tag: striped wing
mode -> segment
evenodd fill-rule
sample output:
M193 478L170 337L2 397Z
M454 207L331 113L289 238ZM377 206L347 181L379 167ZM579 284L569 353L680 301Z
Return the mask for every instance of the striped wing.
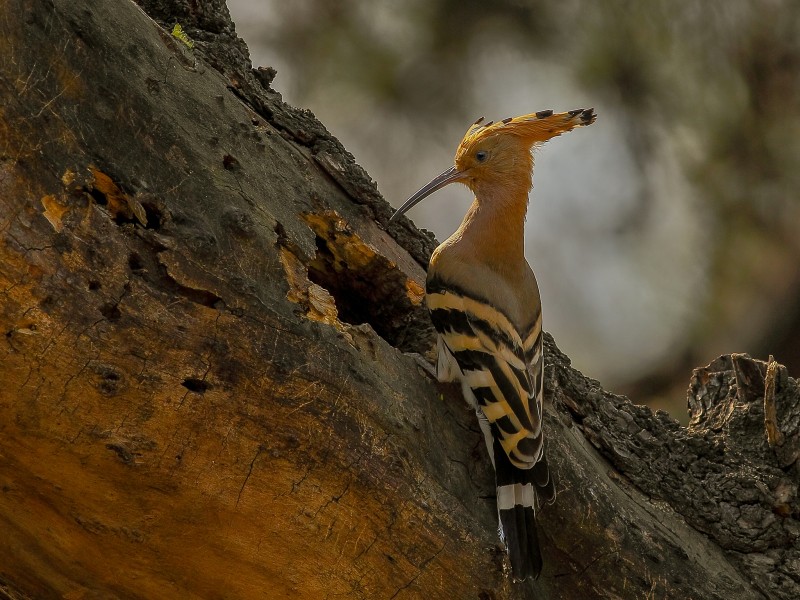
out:
M471 296L462 290L433 279L428 282L426 299L433 323L439 334L442 347L459 367L461 382L470 388L476 403L491 426L492 432L513 466L519 469L531 469L542 457L542 347L540 314L535 318L533 327L522 336L504 313L485 301Z

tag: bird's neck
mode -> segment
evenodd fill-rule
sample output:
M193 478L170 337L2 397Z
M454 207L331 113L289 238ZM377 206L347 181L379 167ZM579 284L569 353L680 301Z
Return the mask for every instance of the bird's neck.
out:
M528 189L508 191L477 190L476 197L466 215L456 235L460 237L467 246L471 247L479 258L500 273L505 272L512 275L525 264L524 251L524 226L528 201Z

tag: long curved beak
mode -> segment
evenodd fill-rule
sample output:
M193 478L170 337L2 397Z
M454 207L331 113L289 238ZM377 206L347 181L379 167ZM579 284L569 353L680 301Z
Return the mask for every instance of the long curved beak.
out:
M406 212L426 197L434 192L451 183L461 179L464 173L456 169L456 167L452 166L429 182L409 198L392 216L389 220L389 224L398 217Z

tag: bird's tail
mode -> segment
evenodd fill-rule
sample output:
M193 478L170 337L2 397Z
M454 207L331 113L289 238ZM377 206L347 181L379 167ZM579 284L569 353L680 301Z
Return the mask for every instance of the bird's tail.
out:
M513 466L496 440L494 453L495 459L497 490L497 501L500 524L500 534L506 545L511 564L513 579L522 581L530 577L537 578L542 570L542 557L539 544L535 515L539 506L555 499L555 488L544 453L541 458L531 469L523 470Z

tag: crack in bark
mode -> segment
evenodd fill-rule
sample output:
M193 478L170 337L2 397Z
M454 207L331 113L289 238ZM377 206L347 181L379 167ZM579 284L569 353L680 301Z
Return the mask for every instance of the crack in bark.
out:
M446 543L445 543L432 555L423 561L419 566L416 574L406 583L398 588L390 598L392 600L398 596L402 591L408 588L415 583L417 579L421 576L428 564L433 560L438 557L440 553L444 550Z
M249 465L248 471L243 482L238 494L235 506L238 507L240 501L246 485L253 471L255 463L259 456L265 449L264 445L260 444L259 445L256 452L252 460Z
M319 513L321 512L331 504L334 503L338 503L348 492L352 482L352 479L349 479L345 487L338 495L332 496L313 513L313 517L316 518Z

